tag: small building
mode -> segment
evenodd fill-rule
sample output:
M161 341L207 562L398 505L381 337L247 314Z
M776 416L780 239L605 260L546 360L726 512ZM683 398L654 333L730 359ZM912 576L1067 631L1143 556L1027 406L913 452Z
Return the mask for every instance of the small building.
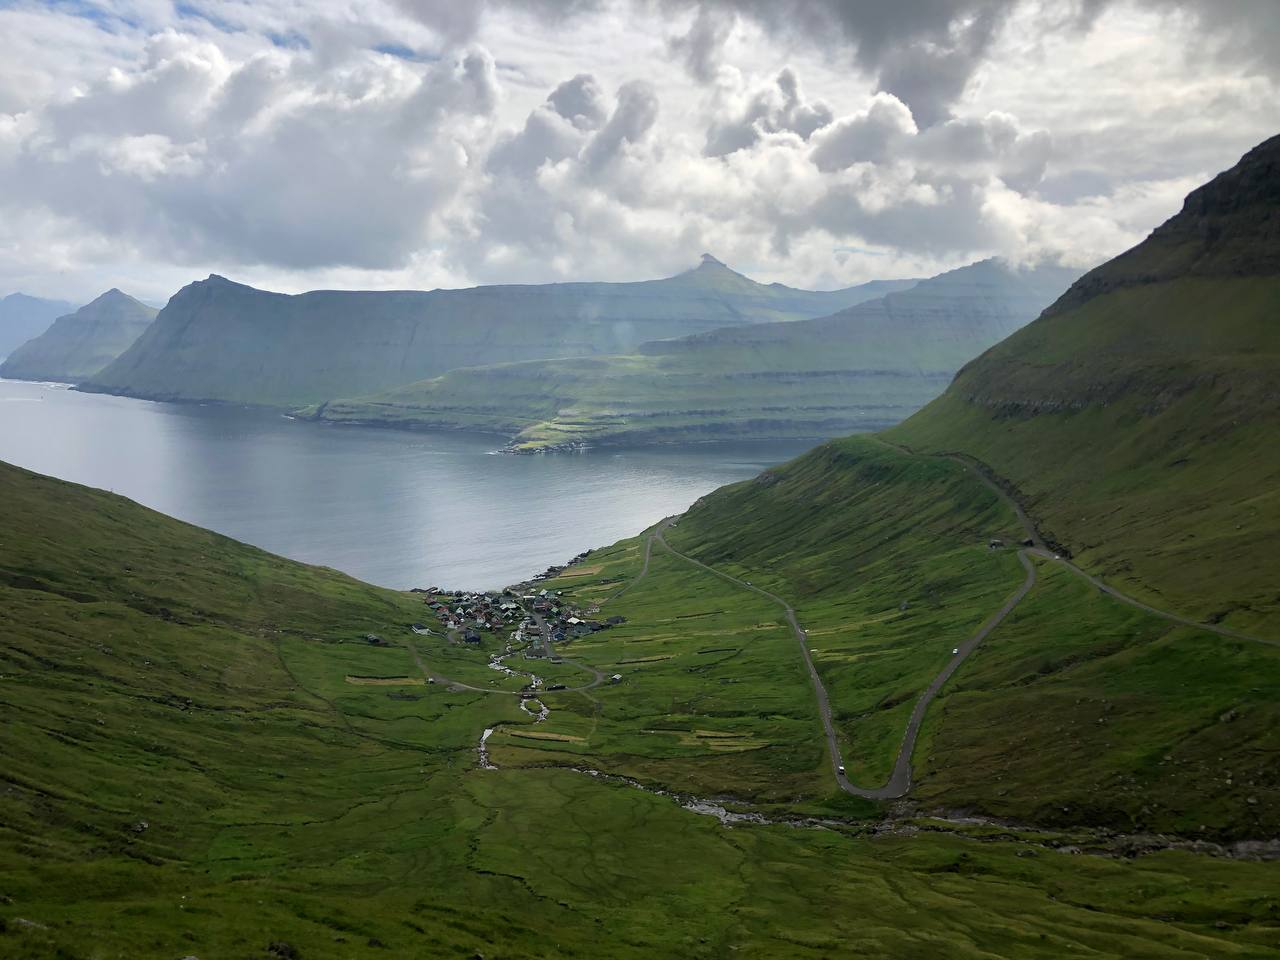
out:
M610 677L610 684L617 684L621 682L623 678L621 674L615 674Z

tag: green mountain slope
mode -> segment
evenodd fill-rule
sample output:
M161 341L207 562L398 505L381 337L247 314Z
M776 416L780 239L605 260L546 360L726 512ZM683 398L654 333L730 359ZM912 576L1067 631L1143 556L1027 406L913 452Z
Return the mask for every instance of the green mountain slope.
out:
M1280 378L1275 271L1280 259L1258 253L1276 240L1279 139L1267 142L1189 199L1183 211L1142 246L1088 275L1039 319L964 368L946 394L893 431L829 443L785 466L704 497L648 548L692 576L711 567L745 605L771 599L775 623L792 607L806 655L793 647L792 669L809 659L830 704L834 737L853 784L870 789L886 783L906 749L910 798L922 808L1067 829L1086 825L1140 836L1265 840L1280 830L1280 603L1274 545L1280 514L1276 444ZM642 581L616 603L637 613L625 628L643 638L671 617ZM586 598L611 577L604 559L634 546L624 543L588 560L601 571L557 581ZM918 702L940 677L943 682L913 741L907 737ZM1018 542L1041 535L1058 551L1018 550Z
M1280 533L1280 246L1280 138L1273 138L1247 154L1238 165L1189 195L1182 210L1138 247L1085 276L1039 320L964 368L944 396L890 434L896 441L922 450L963 452L980 460L1014 486L1045 534L1089 569L1141 597L1193 614L1280 636L1280 573L1274 545Z
M48 330L16 349L0 367L0 376L17 379L75 382L92 376L125 351L150 325L159 312L114 288L73 313L58 318Z
M821 750L803 745L806 707L776 699L796 720L755 711L758 736L790 729L796 743L765 750L731 729L728 713L701 732L671 710L731 705L748 682L766 689L789 673L783 644L731 657L722 649L765 611L737 601L716 578L653 561L651 575L663 588L629 609L705 614L682 622L689 635L691 666L624 665L631 679L581 694L545 692L552 716L540 726L508 695L421 683L421 666L475 660L469 674L484 684L486 656L407 629L425 611L420 600L290 562L153 513L126 500L0 465L0 648L0 954L17 958L223 956L333 958L499 956L870 957L1099 957L1274 957L1276 898L1272 866L1170 851L1134 860L1053 854L1074 835L996 834L942 821L866 821L867 811L827 812L823 825L721 824L666 797L581 771L581 756L560 761L542 746L600 751L611 768L628 768L647 750L647 769L675 781L732 784L746 762L785 778L812 764ZM637 731L638 719L658 708L669 714L664 730ZM497 769L480 768L476 747L487 728ZM623 549L618 568L635 575L637 556ZM678 703L658 682L679 676Z
M490 286L461 290L360 292L320 291L292 296L258 290L214 276L189 285L174 296L144 336L85 388L156 399L212 400L282 406L296 406L381 390L441 374L461 366L560 356L577 356L625 351L646 340L703 331L720 326L804 319L824 314L910 283L878 283L839 291L815 292L755 283L707 256L699 267L672 278L634 283L571 283L534 286Z
M460 370L368 398L332 401L308 413L335 422L359 422L407 428L475 428L509 435L517 449L534 450L565 443L636 444L735 438L829 437L857 430L879 429L898 422L939 394L960 365L1031 320L1079 274L1053 266L1020 272L996 261L983 261L817 320L730 327L682 338L643 344L634 355L530 362Z
M22 344L46 331L56 318L76 309L75 305L66 302L41 299L18 293L13 293L0 299L0 358L6 357Z

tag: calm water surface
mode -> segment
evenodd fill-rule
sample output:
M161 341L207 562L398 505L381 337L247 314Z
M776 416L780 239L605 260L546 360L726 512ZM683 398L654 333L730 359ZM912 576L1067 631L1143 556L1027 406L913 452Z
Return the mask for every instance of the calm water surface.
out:
M495 456L496 438L454 434L423 434L297 422L275 414L226 408L167 404L79 393L60 386L0 380L0 459L47 474L120 493L157 510L301 561L331 566L371 582L397 588L433 585L493 588L525 578L584 549L613 542L683 509L713 488L749 477L806 449L806 443L737 444L536 457Z

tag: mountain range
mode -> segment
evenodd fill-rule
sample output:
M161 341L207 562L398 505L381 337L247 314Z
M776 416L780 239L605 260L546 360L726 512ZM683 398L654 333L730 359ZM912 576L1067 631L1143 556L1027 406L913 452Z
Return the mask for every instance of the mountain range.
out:
M686 335L725 326L812 318L910 285L911 281L878 282L825 293L756 283L706 255L698 267L671 278L642 282L488 286L460 290L410 291L320 291L291 296L259 290L215 276L183 287L167 304L154 323L126 352L83 385L83 389L163 400L202 400L289 407L370 393L438 375L459 367L542 358L618 353L657 338Z
M47 330L15 349L0 366L0 376L17 379L57 381L75 383L92 376L130 347L152 322L159 311L114 288L74 312L57 318Z
M22 344L44 332L55 319L76 309L75 305L62 301L42 299L19 293L13 293L0 299L0 358L6 357Z
M1080 272L1055 266L1020 269L993 259L948 272L818 319L737 326L643 344L631 355L547 360L465 369L365 398L330 401L305 412L318 419L408 428L483 430L507 435L515 449L529 452L565 444L617 445L750 438L829 437L892 426L938 395L963 363L1030 321L1065 290Z

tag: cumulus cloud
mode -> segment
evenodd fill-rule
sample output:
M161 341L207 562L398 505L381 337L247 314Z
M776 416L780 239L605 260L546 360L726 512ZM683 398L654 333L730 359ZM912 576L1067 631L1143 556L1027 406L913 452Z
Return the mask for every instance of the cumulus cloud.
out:
M803 96L796 74L789 66L779 73L772 84L757 90L734 108L728 108L729 115L714 122L708 130L704 152L709 156L722 156L756 144L764 135L785 132L793 133L805 141L816 131L832 122L833 116L830 106L821 101L807 102ZM727 99L743 99L730 94Z
M705 83L715 80L726 42L739 18L758 24L772 36L802 41L822 50L847 54L855 65L877 78L877 87L908 104L918 125L925 127L948 118L1011 15L1020 8L1034 7L1042 29L1085 31L1110 9L1138 4L1165 14L1180 14L1194 20L1204 42L1204 52L1238 63L1243 59L1273 76L1280 76L1280 21L1274 0L978 0L913 0L903 3L869 2L862 0L634 0L639 5L662 11L694 11L689 29L668 39L668 49L696 79ZM520 11L539 21L560 23L603 9L600 0L474 0L465 4L442 0L396 0L403 7L446 39L458 40L473 36L486 16L506 11Z
M734 26L735 17L732 11L722 14L707 6L701 6L687 32L670 38L668 42L668 50L681 61L691 76L704 83L710 82L717 74L720 64L721 51Z
M880 163L898 154L903 144L918 132L910 111L902 101L890 94L877 94L864 112L845 118L829 127L816 137L812 158L819 169L828 172L847 168L858 162Z
M547 98L547 102L559 115L567 120L576 128L582 130L595 130L604 120L606 113L602 91L595 77L589 74L579 74L571 79L560 84Z
M307 54L265 54L237 64L228 60L215 45L168 32L155 37L135 71L112 70L99 84L46 110L5 172L6 179L26 185L26 201L83 222L85 227L143 243L155 238L171 256L190 261L226 256L294 266L335 264L393 265L430 238L432 219L458 192L484 143L499 93L492 58L480 49L418 71L370 55L354 59L337 71L316 71Z
M598 170L608 164L629 145L639 143L649 132L657 121L659 110L659 100L652 85L644 81L631 81L620 88L615 109L604 126L595 134L584 154L585 163L588 169Z
M0 7L9 61L0 63L0 293L37 277L36 293L68 295L58 284L83 275L82 297L139 275L153 278L137 291L158 298L192 276L214 271L285 288L343 285L424 286L503 281L655 276L684 268L705 249L754 276L802 284L845 284L872 277L929 273L982 257L1060 255L1080 264L1114 254L1175 209L1187 186L1227 165L1274 127L1275 4L1206 5L1196 0L1085 0L1066 6L1041 0L921 0L894 5L821 0L617 0L613 2L368 0L355 6L317 0L301 20L290 0L243 4L198 0L179 9L142 0L117 0L94 20L65 7Z

